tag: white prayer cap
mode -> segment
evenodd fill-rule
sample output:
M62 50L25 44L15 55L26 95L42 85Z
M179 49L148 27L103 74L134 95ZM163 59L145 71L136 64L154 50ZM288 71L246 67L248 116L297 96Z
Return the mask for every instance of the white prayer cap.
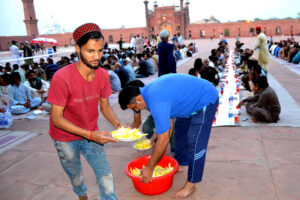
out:
M169 37L170 33L166 30L164 30L160 32L160 37L161 39Z

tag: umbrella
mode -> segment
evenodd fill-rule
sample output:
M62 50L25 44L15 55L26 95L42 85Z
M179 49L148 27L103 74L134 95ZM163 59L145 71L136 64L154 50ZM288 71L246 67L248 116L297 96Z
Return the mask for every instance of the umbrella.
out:
M43 37L39 37L37 38L36 38L32 40L31 39L31 43L35 43L46 44L51 44L58 45L57 41L56 40L52 38Z

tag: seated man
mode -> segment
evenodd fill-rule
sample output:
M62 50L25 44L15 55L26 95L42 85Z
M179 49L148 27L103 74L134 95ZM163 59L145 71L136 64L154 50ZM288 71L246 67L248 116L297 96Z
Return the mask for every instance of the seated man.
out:
M252 81L253 85L252 90L254 91L255 95L247 98L241 101L238 105L238 107L242 107L240 106L245 102L247 102L246 109L247 109L247 113L253 117L252 120L255 122L275 122L275 123L279 120L279 116L281 109L281 107L277 96L274 90L268 85L267 78L264 76L258 76L257 78Z
M28 87L30 89L31 95L34 99L34 97L40 97L44 102L44 100L48 95L49 83L48 83L42 79L38 77L37 76L35 71L33 70L29 70L26 75L27 77L27 81L25 81L24 85Z
M5 87L9 85L10 77L12 75L8 74L3 74L1 75L0 76L0 112L5 112L5 108L8 108L9 104L9 99L8 95L4 94L2 91L2 87Z
M150 74L148 70L146 61L143 58L143 54L138 54L137 57L139 61L138 64L139 64L139 68L136 71L136 78L141 78L148 77Z
M13 114L22 114L26 113L30 111L30 108L34 108L40 105L41 103L41 98L39 97L31 98L30 91L28 87L21 83L21 78L19 72L15 72L11 74L12 84L13 85L8 86L7 90L10 101L10 106L12 115Z
M129 80L127 81L132 81L136 79L136 76L132 66L130 62L130 59L124 58L126 59L122 59L122 62L124 66L124 68L127 72L129 76Z
M147 67L147 71L149 72L149 75L154 75L155 73L155 66L151 60L149 59L151 58L150 54L146 53L144 55L144 59L146 63Z
M112 89L114 93L121 91L122 87L121 89L121 82L118 75L113 71L111 70L111 66L108 64L107 64L103 66L103 70L104 69L108 72L110 80L111 89Z
M54 64L52 59L51 58L47 58L47 63L49 64L47 64L45 72L47 77L47 80L51 80L54 74L58 69L59 71L59 66L56 64Z
M125 69L120 62L117 62L115 65L115 70L114 72L118 75L121 82L121 86L122 88L125 87L125 86L129 80L129 75L127 71Z

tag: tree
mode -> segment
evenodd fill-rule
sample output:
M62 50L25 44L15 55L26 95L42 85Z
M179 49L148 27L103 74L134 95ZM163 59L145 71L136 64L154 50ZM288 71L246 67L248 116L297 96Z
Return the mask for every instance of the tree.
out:
M254 21L263 21L263 19L258 18L254 18Z

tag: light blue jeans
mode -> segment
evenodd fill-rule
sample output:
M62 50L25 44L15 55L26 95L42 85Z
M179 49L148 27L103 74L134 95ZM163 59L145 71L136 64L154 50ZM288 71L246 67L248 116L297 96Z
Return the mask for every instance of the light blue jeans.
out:
M115 194L114 189L113 177L110 170L104 147L104 145L98 144L94 142L90 142L85 139L83 140L77 140L70 142L62 142L54 140L53 139L53 143L57 150L59 158L63 168L69 177L71 181L73 187L73 191L79 196L85 196L87 188L83 181L82 174L82 170L80 158L80 154L81 152L93 169L96 176L97 183L100 191L100 199L105 200L116 200L117 198Z

